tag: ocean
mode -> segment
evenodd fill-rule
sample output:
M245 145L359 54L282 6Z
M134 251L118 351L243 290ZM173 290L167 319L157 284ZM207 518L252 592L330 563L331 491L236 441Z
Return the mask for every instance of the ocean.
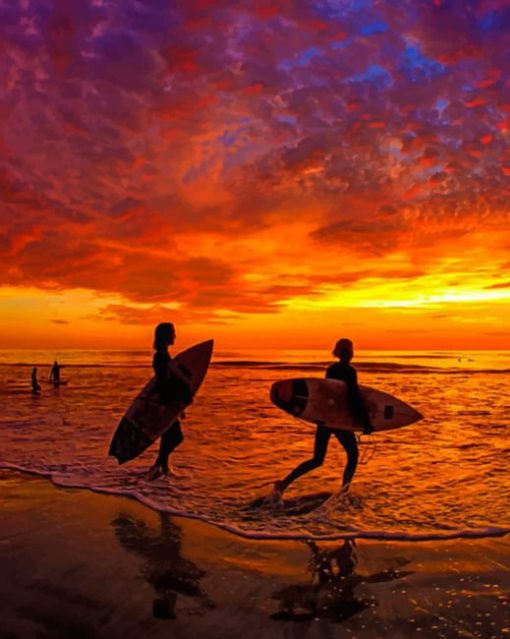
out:
M322 377L331 357L325 351L217 351L204 383L182 423L185 441L170 458L175 474L149 482L143 475L157 456L157 443L135 460L121 466L107 454L112 434L130 403L151 375L151 349L122 351L88 350L38 351L0 350L0 427L2 435L0 466L46 477L56 485L130 497L157 511L199 519L242 536L257 539L339 539L350 537L414 540L500 535L510 532L510 394L510 351L417 352L403 351L357 351L354 360L360 383L388 392L411 404L424 415L424 420L402 429L360 438L360 462L348 496L339 493L346 454L333 437L323 466L297 480L286 492L284 504L253 507L251 502L269 493L274 481L282 478L298 463L312 456L314 427L284 413L269 402L269 389L274 380L295 377ZM46 382L54 358L62 365L61 376L69 384L56 389ZM42 390L38 397L31 394L30 375L36 365Z

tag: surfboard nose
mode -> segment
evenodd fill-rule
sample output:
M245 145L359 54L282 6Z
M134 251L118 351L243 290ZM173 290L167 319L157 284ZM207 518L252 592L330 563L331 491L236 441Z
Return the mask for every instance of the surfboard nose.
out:
M413 424L423 419L424 417L420 412L413 408L409 406L408 405L408 410L407 410L405 423L401 425L408 425Z

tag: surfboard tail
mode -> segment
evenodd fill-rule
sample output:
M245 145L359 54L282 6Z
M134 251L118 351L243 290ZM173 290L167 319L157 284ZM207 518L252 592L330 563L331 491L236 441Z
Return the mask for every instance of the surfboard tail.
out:
M153 440L147 436L139 425L124 416L115 432L110 445L108 455L116 458L121 465L133 459L151 445Z

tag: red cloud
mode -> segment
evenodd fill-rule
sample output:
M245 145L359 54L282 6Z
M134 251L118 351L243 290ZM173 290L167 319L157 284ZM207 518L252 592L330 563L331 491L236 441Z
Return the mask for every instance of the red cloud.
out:
M510 74L506 36L502 30L483 31L478 24L488 10L501 11L502 5L480 4L478 12L461 10L460 2L380 4L320 4L291 2L237 3L225 0L176 3L88 3L61 0L43 10L34 2L23 12L18 2L4 6L4 91L0 102L1 164L5 176L1 184L1 283L83 288L119 293L132 301L155 304L178 300L185 309L230 308L234 312L273 311L277 301L296 295L312 295L321 281L276 285L269 275L265 285L254 286L246 275L257 268L268 274L281 255L275 238L294 223L303 225L300 260L313 259L313 249L337 242L364 257L377 255L380 263L395 250L425 252L423 238L441 239L448 216L455 218L455 229L486 230L488 218L499 224L508 197L510 169L505 154L509 107L503 82ZM260 229L274 229L275 251L262 246L257 259L242 252L255 247ZM332 270L341 282L338 254L331 252ZM365 29L376 22L386 28L373 35ZM452 239L451 251L461 250Z

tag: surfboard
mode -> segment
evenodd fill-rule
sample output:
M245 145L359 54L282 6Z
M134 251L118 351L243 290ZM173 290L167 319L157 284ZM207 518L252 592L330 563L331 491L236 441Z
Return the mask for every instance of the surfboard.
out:
M309 378L279 380L272 385L270 394L271 400L275 405L291 415L315 424L321 423L332 429L356 431L363 430L363 426L354 420L348 408L346 384L342 381L333 379ZM400 428L414 423L422 419L423 415L408 404L390 394L365 386L360 385L360 391L366 405L375 432Z
M175 421L190 402L177 398L168 405L162 404L156 388L156 378L152 377L134 400L122 418L113 436L109 450L109 455L117 458L120 465L137 457L151 444ZM206 374L212 354L214 340L210 340L198 344L178 354L169 364L171 375L188 384L193 397L199 388Z

